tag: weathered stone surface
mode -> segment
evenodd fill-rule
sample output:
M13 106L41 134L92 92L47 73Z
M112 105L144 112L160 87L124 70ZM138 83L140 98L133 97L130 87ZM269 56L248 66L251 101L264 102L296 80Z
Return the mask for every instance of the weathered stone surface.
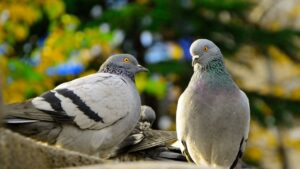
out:
M94 165L78 167L71 167L67 169L206 169L204 168L200 168L193 164L188 163L184 162L163 162L153 161L149 162L136 162L116 163L106 164Z
M0 129L0 169L20 169L18 168L27 169L36 169L59 168L66 167L87 165L103 163L103 160L93 157L70 151L50 146L45 145L41 143L38 143L28 138L26 138L20 135L4 129Z

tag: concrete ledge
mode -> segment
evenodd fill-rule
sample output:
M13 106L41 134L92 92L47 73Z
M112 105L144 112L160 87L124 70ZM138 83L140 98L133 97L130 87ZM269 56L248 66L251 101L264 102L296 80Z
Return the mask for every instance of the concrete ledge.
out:
M71 167L66 169L206 169L204 168L200 168L193 164L188 163L184 162L168 162L150 161L144 162L140 161L142 162L134 162L116 163L106 164L94 165L78 167Z
M28 138L26 138L16 133L0 128L0 163L1 169L27 169L37 169L58 168L75 166L79 166L104 163L104 161L98 158L93 157L75 152L62 149L51 146L44 145Z

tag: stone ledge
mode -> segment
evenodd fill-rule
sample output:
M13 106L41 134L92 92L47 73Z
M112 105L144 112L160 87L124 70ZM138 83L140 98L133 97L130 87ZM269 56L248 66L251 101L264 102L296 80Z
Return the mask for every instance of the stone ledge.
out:
M28 168L33 169L60 168L67 167L88 165L95 164L100 164L105 161L91 156L90 156L71 151L66 150L58 148L52 146L48 146L17 134L5 129L0 128L0 163L1 169L11 169Z
M204 168L200 168L193 164L191 164L184 162L164 162L154 161L150 161L144 162L146 161L143 161L139 162L133 162L117 163L103 164L86 166L76 167L71 167L66 169L206 169Z

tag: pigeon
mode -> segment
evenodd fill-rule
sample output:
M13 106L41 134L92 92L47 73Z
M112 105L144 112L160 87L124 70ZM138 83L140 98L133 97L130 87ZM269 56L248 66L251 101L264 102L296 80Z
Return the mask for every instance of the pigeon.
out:
M117 149L116 149L114 154L116 155L125 152L127 152L129 148L130 147L139 143L144 139L144 131L149 130L150 130L152 125L154 122L156 118L156 116L155 112L150 106L142 105L141 108L140 116L139 120L134 129L126 139L124 139L122 143L119 144Z
M168 131L160 130L151 129L147 130L143 130L143 139L139 142L135 144L131 145L127 147L126 151L119 153L111 159L116 159L122 161L137 161L141 160L143 161L147 160L164 161L186 161L186 159L181 153L179 148L173 145L176 141L177 140L176 133L175 131Z
M178 101L176 115L176 128L178 141L180 142L180 149L189 161L194 162L199 166L204 167L232 169L236 166L244 151L248 136L250 121L250 110L248 98L244 92L240 90L231 77L225 67L223 57L219 48L212 42L206 39L198 39L191 44L190 51L192 58L192 64L194 72L188 85L184 92L180 96Z
M149 70L139 64L135 57L129 54L117 54L109 57L101 66L98 72L93 74L60 84L56 88L23 103L18 103L7 105L3 108L6 114L5 121L6 127L22 134L47 143L60 146L60 147L103 158L108 158L115 148L119 144L129 135L136 125L140 117L141 107L141 102L140 97L135 85L135 73Z
M181 153L178 147L173 146L173 143L177 141L176 132L172 131L154 130L152 126L156 118L155 112L150 106L142 105L141 110L140 118L135 128L127 138L120 144L114 153L110 158L110 159L122 161L155 160L160 161L186 161L186 159Z
M144 129L149 129L151 128L153 124L156 119L156 114L154 110L151 107L144 105L142 106L141 107L141 111L139 123L139 127L141 130Z

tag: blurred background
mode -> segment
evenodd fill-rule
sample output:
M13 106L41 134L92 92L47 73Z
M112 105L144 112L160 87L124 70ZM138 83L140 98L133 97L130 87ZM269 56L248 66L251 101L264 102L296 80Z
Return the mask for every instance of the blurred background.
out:
M137 86L141 94L143 104L152 106L155 110L158 117L154 127L166 130L175 130L175 116L177 100L187 85L192 74L191 59L189 52L189 46L195 39L204 38L212 40L219 46L225 57L226 66L239 86L246 92L250 100L252 117L250 136L244 158L247 163L262 169L300 169L300 163L300 23L300 0L294 0L189 0L109 0L105 1L93 0L0 0L0 69L3 76L3 93L5 103L20 102L40 94L63 82L67 81L96 72L107 57L115 53L129 53L135 55L141 64L149 68L152 73L146 74L139 74L136 78Z

